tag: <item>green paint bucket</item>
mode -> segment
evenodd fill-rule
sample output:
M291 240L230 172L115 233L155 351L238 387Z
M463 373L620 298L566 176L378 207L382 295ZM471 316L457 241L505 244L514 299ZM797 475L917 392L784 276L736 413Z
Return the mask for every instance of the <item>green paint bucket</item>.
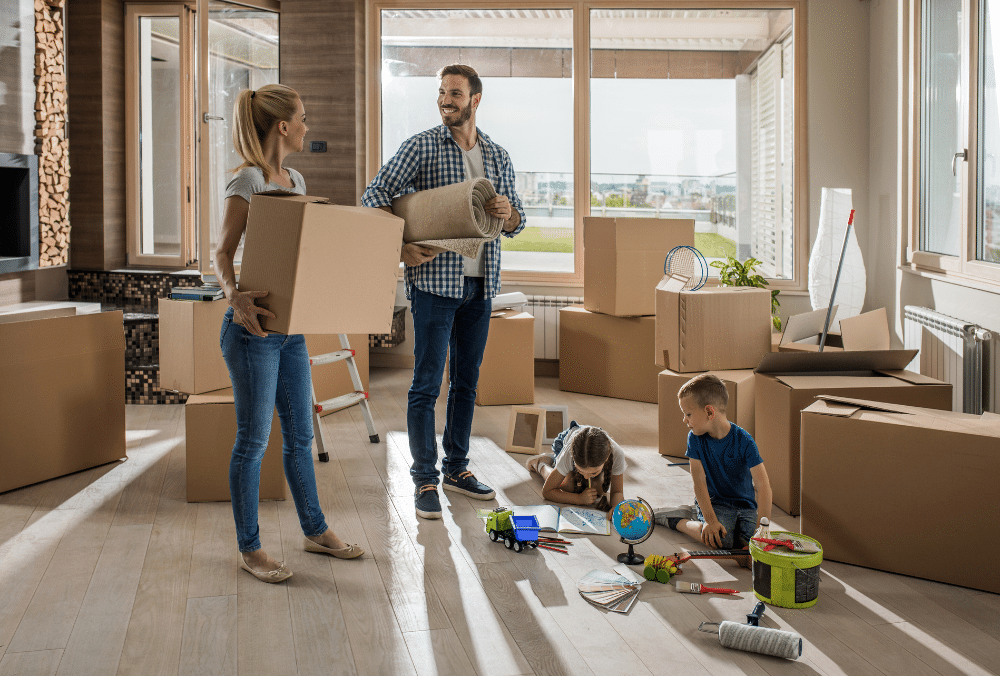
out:
M760 600L768 604L787 608L808 608L818 601L820 565L822 561L822 547L818 541L801 534L781 531L771 531L771 539L786 539L790 537L810 542L819 547L820 551L813 553L795 552L783 547L777 546L769 551L764 551L760 544L752 541L749 546L752 560L753 584L755 596Z

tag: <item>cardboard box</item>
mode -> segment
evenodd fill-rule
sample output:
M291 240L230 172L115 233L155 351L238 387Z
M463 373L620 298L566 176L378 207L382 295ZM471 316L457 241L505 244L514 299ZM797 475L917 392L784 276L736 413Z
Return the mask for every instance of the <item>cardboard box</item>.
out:
M694 219L614 218L584 217L584 308L589 311L620 316L643 316L655 314L654 288L663 276L665 258L673 247L694 244Z
M236 418L232 388L189 397L185 406L187 502L230 501L229 476L230 461L237 430ZM286 498L286 485L282 461L282 439L278 415L275 411L267 448L262 462L260 484L260 499L282 500Z
M4 308L0 308L0 324L35 320L56 317L73 316L77 314L76 307L63 307L27 310L12 312L6 312Z
M254 195L250 203L239 284L240 290L266 290L269 294L256 303L276 314L276 319L261 317L262 327L267 331L286 334L388 333L391 328L402 242L403 220L380 209L332 205L322 198L299 195L270 193Z
M761 358L771 351L771 309L770 290L749 287L720 287L704 288L697 291L683 291L686 278L672 275L663 277L655 291L656 317L655 364L679 373L693 373L712 370L736 370L756 367Z
M952 401L952 385L904 369L916 354L917 350L890 350L822 353L772 353L765 356L755 371L756 431L755 440L768 472L773 493L773 503L790 514L797 515L800 510L800 412L821 395L833 395L945 410L950 410Z
M828 332L823 352L886 350L890 349L890 336L885 307L842 320L840 320L840 332ZM819 309L814 311L789 317L779 343L778 351L818 352L828 309ZM835 316L837 308L835 305L831 314Z
M231 386L230 376L221 351L219 339L224 315L229 307L228 300L204 301L176 300L162 298L158 300L160 385L162 389L194 394L216 391Z
M534 404L534 317L527 313L514 310L501 310L491 314L489 333L479 374L476 401L478 405Z
M54 317L0 324L0 493L120 459L126 457L124 356L125 346L122 311Z
M355 388L350 376L346 362L342 362L314 365L312 369L313 386L318 401L323 401L354 392ZM351 348L355 350L355 361L364 391L368 391L369 381L369 351L367 334L348 334L347 338ZM342 350L339 335L321 335L311 334L305 337L310 357ZM321 417L342 409L330 408L322 410Z
M802 511L800 531L822 543L826 559L1000 593L1000 578L995 571L1000 552L995 513L996 478L1000 475L1000 426L995 418L829 396L802 410Z
M685 456L689 429L685 423L678 405L677 392L689 380L698 374L682 374L669 370L662 370L658 375L659 431L659 454L680 457ZM754 386L755 377L753 369L739 370L707 372L718 377L725 383L729 396L727 411L727 419L743 428L753 437L755 417Z
M657 376L660 370L650 360L649 355L654 343L655 321L653 317L622 317L590 312L577 305L560 309L559 322L559 382L560 390L653 403L657 402Z

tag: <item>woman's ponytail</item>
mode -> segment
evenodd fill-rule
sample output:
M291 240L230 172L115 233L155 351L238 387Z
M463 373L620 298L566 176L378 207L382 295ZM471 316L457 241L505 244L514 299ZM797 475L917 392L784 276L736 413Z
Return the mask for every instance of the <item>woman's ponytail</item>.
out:
M271 130L279 121L291 121L297 110L299 96L292 88L278 84L263 85L258 90L241 90L234 104L232 129L234 148L244 162L233 172L249 166L257 167L262 171L265 182L270 182L272 169L265 159L263 149L264 141Z

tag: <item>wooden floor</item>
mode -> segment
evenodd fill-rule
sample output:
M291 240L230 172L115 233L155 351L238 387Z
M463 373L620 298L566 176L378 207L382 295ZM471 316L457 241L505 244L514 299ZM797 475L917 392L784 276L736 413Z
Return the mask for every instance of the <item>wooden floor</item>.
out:
M331 526L348 541L360 543L368 552L361 560L342 561L301 551L302 537L291 501L262 503L260 519L264 547L290 566L295 576L283 585L264 585L237 568L234 525L229 503L186 503L184 425L182 406L128 406L128 462L112 464L0 495L0 675L316 674L599 675L847 674L984 675L1000 671L1000 596L829 562L824 563L819 604L803 611L768 607L763 624L800 633L805 639L804 655L796 662L727 650L710 634L695 631L700 621L743 620L754 605L749 572L730 562L688 562L683 578L745 590L737 597L681 595L668 586L647 582L629 615L606 613L586 603L575 590L576 580L592 569L609 570L624 547L615 537L576 538L568 556L539 550L516 554L488 540L474 510L487 504L445 492L441 522L414 517L405 424L408 370L372 369L370 391L382 443L370 444L358 407L323 418L334 449L332 462L317 465L320 498ZM627 451L626 496L642 496L655 506L692 501L690 475L657 454L657 411L654 405L559 392L555 378L538 378L537 402L569 404L571 418L605 428ZM524 457L502 452L510 407L476 408L470 468L497 491L500 504L540 503L540 482L523 468ZM658 528L639 552L669 554L688 544L678 533ZM796 519L775 511L776 526L795 531ZM927 553L949 566L947 553L935 554L929 538Z

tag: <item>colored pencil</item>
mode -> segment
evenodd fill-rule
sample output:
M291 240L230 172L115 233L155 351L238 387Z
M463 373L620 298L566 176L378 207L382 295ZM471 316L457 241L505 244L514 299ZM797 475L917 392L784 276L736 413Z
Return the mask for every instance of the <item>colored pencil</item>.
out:
M568 544L572 544L572 542L567 540L555 538L543 537L538 537L539 542L555 543Z
M560 549L542 544L538 544L538 548L545 549L565 554L568 554L568 551L564 549Z

